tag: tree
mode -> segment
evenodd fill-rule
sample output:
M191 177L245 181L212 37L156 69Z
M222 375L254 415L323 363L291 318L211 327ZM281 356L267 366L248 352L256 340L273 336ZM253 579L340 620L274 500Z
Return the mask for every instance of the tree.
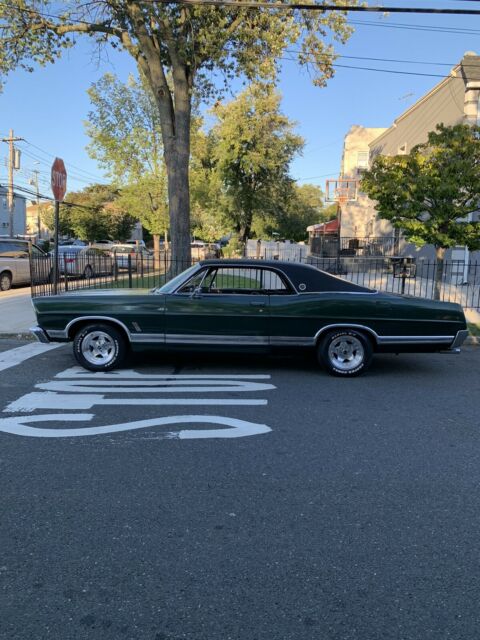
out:
M199 128L192 137L192 150L190 166L190 184L192 219L192 234L206 241L212 242L228 234L231 229L231 221L227 215L231 204L228 196L225 191L221 176L218 170L215 154L218 139L211 129L207 134Z
M293 184L285 194L284 201L279 203L278 209L275 215L257 219L254 224L255 234L259 237L267 237L272 238L274 234L281 238L296 241L302 241L307 238L307 226L331 219L329 213L324 207L322 190L318 186L310 184L299 185Z
M119 186L119 195L117 199L119 206L141 221L142 225L151 233L154 239L154 251L158 261L160 248L159 237L164 233L167 240L168 219L167 184L159 114L151 90L144 80L139 82L130 76L126 85L112 74L105 74L98 82L93 84L88 91L93 108L89 113L85 128L91 140L87 148L91 157L97 159Z
M123 209L127 211L135 218L139 219L144 227L152 234L154 241L154 253L158 262L160 253L160 236L164 234L166 247L168 244L167 233L169 225L168 212L168 205L166 195L166 176L164 172L158 175L150 173L138 178L120 189L120 194L116 202Z
M119 195L117 189L109 185L96 184L90 186L79 192L71 192L66 195L65 202L60 208L60 218L68 219L74 235L83 240L91 242L101 239L108 238L122 241L128 239L131 235L136 219L126 212L115 202Z
M463 244L472 250L480 249L480 223L470 221L467 215L477 209L480 198L480 126L457 125L449 127L438 125L435 131L428 133L428 141L413 148L409 154L400 156L376 156L370 170L364 173L360 188L377 203L377 210L380 216L390 221L395 228L401 229L407 238L419 246L432 243L436 250L435 298L439 299L445 249Z
M290 162L303 146L303 139L292 132L293 124L287 117L280 113L280 96L270 85L254 83L227 105L218 105L214 110L219 122L214 129L217 141L214 153L218 170L231 201L231 209L229 213L241 242L245 243L250 237L254 216L275 215L280 202L285 198L284 192L292 188L293 181L289 174Z
M190 257L189 179L190 125L193 92L207 99L219 91L214 79L223 74L226 87L234 76L274 80L283 51L297 43L299 64L311 66L315 83L321 86L333 75L334 52L332 38L344 43L351 33L346 12L294 10L282 8L215 7L200 3L117 0L87 2L72 0L66 8L60 9L57 0L10 0L0 5L0 19L2 26L0 41L0 72L6 73L20 66L32 71L35 63L44 64L54 62L65 49L74 46L77 35L88 35L99 47L109 43L130 53L151 90L160 116L164 153L167 170L170 224L174 260L185 261ZM344 0L332 0L340 5Z
M74 234L72 224L69 208L60 208L59 223L59 236L71 236ZM40 216L43 223L51 232L54 232L55 219L54 206L51 204L42 203L40 206Z

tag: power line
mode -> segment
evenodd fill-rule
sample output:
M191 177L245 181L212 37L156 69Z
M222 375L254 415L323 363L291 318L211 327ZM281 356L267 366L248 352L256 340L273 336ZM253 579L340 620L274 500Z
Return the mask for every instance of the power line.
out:
M293 3L288 4L284 2L252 2L248 0L150 0L154 3L159 4L167 4L198 5L240 8L262 8L269 9L314 11L327 12L333 11L348 12L398 13L415 14L470 15L480 15L480 9L474 9L432 8L424 7L396 7L374 6L364 6L317 4Z
M91 178L96 179L102 179L96 175L88 171L76 166L69 162L68 163L69 167L76 169L79 173ZM54 158L57 156L35 145L29 141L25 139L25 143L49 157Z
M349 65L337 64L332 65L336 68L341 68L361 70L367 71L388 73L393 74L408 75L412 76L425 77L431 77L440 78L444 79L450 77L453 79L458 79L463 80L462 77L455 76L451 76L439 74L435 74L416 72L412 72L399 70L375 68Z
M431 25L415 25L406 23L386 22L380 22L356 20L349 20L349 24L357 26L363 26L385 28L391 28L403 30L420 31L446 33L465 35L475 35L480 34L480 29L472 29L465 27L446 27Z

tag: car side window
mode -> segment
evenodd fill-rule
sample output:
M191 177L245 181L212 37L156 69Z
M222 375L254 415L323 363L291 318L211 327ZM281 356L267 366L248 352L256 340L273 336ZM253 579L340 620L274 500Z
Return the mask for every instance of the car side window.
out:
M272 270L263 268L241 267L219 267L212 274L208 288L207 293L256 295L257 294L285 294L290 293L289 288L277 272ZM205 281L202 290L206 289L207 284Z
M206 272L206 269L203 269L197 273L184 284L176 293L193 293L201 284Z
M28 259L29 255L28 248L28 244L23 242L18 242L14 241L2 242L0 244L0 257L7 258L15 258Z
M31 249L32 251L32 256L37 258L41 257L45 257L45 253L35 245L32 245Z

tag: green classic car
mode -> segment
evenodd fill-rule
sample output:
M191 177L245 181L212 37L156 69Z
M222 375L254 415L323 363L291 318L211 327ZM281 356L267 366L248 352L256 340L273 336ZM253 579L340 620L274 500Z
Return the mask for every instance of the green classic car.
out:
M240 350L270 349L275 347L314 348L321 364L333 375L356 376L367 368L375 352L410 352L457 351L469 333L461 305L380 292L357 285L305 264L271 261L222 259L203 261L191 267L159 288L151 290L90 290L32 299L39 325L31 329L41 342L73 341L74 356L82 366L93 371L107 371L121 364L129 350L144 346L169 348Z

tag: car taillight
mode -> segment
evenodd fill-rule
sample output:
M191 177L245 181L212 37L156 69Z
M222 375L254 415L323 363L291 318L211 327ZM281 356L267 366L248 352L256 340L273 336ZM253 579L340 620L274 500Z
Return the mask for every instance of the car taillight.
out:
M71 263L75 262L75 258L65 258L65 263Z

